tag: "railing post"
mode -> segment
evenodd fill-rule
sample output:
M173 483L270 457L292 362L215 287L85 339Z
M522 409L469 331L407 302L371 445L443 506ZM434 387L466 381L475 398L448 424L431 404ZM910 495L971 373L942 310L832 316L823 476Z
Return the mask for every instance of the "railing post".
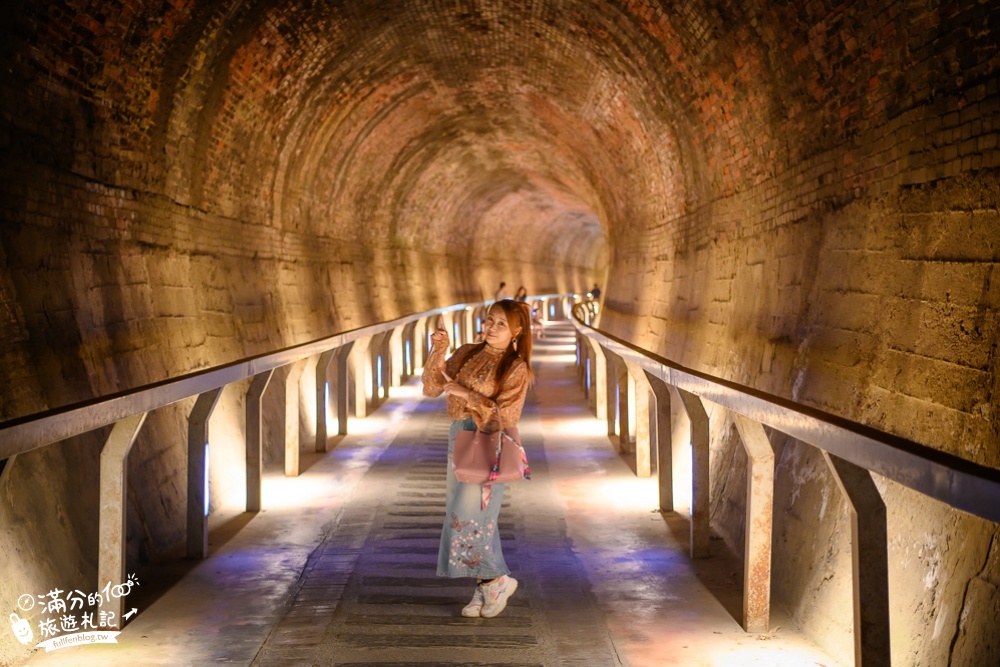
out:
M389 380L388 387L396 387L400 385L404 376L408 374L403 351L404 345L403 341L405 326L394 328L387 336L387 344L389 363Z
M618 419L617 429L618 441L618 451L622 453L631 452L629 401L629 374L624 360L613 353L607 352L609 359L609 364L613 369L614 384L609 383L609 416L616 412ZM609 436L617 435L613 417L608 418Z
M379 349L379 354L382 359L381 370L381 391L379 399L379 405L389 398L392 384L393 362L391 350L391 339L393 332L389 331L382 335L381 343Z
M738 432L749 459L746 507L743 612L743 627L747 633L766 633L769 628L771 581L773 505L774 483L774 452L763 426L758 422L733 412Z
M454 313L450 312L440 313L440 322L443 322L443 326L447 332L453 349L456 349L460 345L461 337L460 327L456 328L456 319Z
M668 386L659 378L644 372L655 402L655 406L649 410L649 420L650 440L655 443L656 451L659 499L659 506L662 511L674 511L673 490L672 424L670 392Z
M624 451L630 453L636 453L636 446L638 410L638 393L639 387L634 376L630 373L624 359L622 359L622 365L625 369L623 386L627 389L621 409L625 411L626 417L624 433L626 434Z
M473 332L474 340L478 340L478 334L481 332L482 324L485 319L488 309L483 306L479 306L473 310L473 316L472 320L473 324Z
M475 315L475 309L471 307L467 307L463 312L462 318L463 320L463 327L465 334L465 342L470 343L476 342Z
M288 365L288 371L285 380L284 469L286 476L295 477L300 474L300 380L304 371L302 361Z
M415 374L415 360L416 356L415 333L417 322L411 322L401 328L400 337L401 371L399 382L402 383L406 378L411 377Z
M336 367L335 371L336 399L339 435L347 435L350 403L350 388L349 377L350 373L349 358L355 342L351 341L336 350Z
M646 478L651 477L652 467L651 434L654 427L652 424L653 418L652 412L655 408L655 401L651 402L650 397L651 391L648 380L641 368L627 363L630 378L634 384L635 422L634 426L635 432L634 447L637 477Z
M602 349L606 359L606 392L602 398L606 407L607 421L607 431L609 438L617 435L620 415L619 408L619 371L617 365L616 355L607 349Z
M427 328L429 325L429 318L422 318L415 322L412 330L411 341L412 369L415 374L417 368L422 368L426 359L427 347Z
M591 389L592 405L597 419L608 420L607 401L608 390L607 385L608 379L607 358L603 349L592 337L585 338L592 351L592 370L594 377Z
M823 455L848 503L851 518L855 660L856 667L888 667L891 663L886 510L884 502L869 471L823 450Z
M586 398L589 393L589 389L585 374L587 367L586 361L588 348L583 340L584 336L578 330L575 335L577 366L577 377Z
M320 354L315 371L316 397L316 426L315 449L316 453L322 453L327 451L329 411L329 368L332 360L336 353L336 349L331 349Z
M116 422L101 452L100 463L99 556L97 590L101 590L107 581L114 587L126 581L126 559L127 458L147 413L139 413ZM119 619L117 628L124 627L125 596L109 600L113 615Z
M370 400L366 414L373 412L380 405L382 397L380 389L381 377L381 366L378 361L381 355L383 334L374 334L369 340L369 352L367 356L368 366L368 371L371 377L371 385Z
M351 369L351 375L353 380L354 416L362 419L368 415L371 404L369 385L373 383L370 357L372 337L357 339L348 357L348 362Z
M274 371L271 369L255 375L247 391L245 408L246 414L246 512L259 512L262 508L262 476L263 466L262 457L263 441L262 418L262 397L270 381Z
M189 417L188 444L187 553L187 557L204 559L207 555L208 539L209 487L209 445L208 434L209 420L223 388L218 388L199 395Z
M686 391L677 389L690 423L690 434L692 469L691 530L691 554L693 558L702 558L710 556L710 481L709 440L709 420L703 404L699 397Z

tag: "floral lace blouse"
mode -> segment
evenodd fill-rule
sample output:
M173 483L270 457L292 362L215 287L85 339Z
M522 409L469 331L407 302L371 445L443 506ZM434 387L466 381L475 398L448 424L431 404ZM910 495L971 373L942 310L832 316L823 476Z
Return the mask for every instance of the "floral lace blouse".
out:
M472 416L478 429L488 432L496 432L496 407L499 406L502 428L516 426L522 411L529 383L527 366L521 358L515 360L495 401L490 398L496 391L495 372L504 352L487 345L464 364L456 377L456 371L467 356L473 353L476 344L463 345L446 361L447 345L437 342L432 348L422 373L423 395L433 397L441 395L446 383L442 370L472 392L468 401L456 396L448 395L446 400L448 416L457 421Z

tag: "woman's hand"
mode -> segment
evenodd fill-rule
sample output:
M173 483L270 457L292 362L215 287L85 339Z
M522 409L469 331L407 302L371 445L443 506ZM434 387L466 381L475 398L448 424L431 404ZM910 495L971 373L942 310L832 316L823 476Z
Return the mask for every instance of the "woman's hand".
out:
M447 347L449 343L449 338L447 330L444 328L438 328L435 332L431 334L430 338L432 343L432 346L436 346L442 343Z
M442 372L446 382L443 390L446 395L453 395L467 401L470 397L471 391L455 381L446 373Z

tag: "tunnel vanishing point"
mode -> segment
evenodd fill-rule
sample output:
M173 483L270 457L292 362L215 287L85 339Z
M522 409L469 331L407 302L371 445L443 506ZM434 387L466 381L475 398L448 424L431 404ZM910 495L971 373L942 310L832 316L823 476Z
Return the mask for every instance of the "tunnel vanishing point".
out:
M6 1L0 9L0 421L9 422L410 314L490 298L501 280L537 295L603 289L600 329L682 365L883 431L994 472L1000 469L1000 144L1000 3L985 1L535 1L108 0ZM1000 529L997 524L949 507L875 474L886 514L892 665L1000 665ZM104 428L4 460L0 482L0 599L6 615L26 589L94 587L98 555L97 505ZM845 499L821 454L771 431L775 455L774 600L817 645L851 660L851 523ZM183 540L189 400L151 411L128 458L128 570L168 557ZM744 536L742 478L748 467L731 417L711 424L711 528L737 553ZM241 503L242 444L213 448L211 508ZM243 392L222 392L212 428L241 444ZM263 402L267 443L281 442L285 400L278 391ZM0 633L0 663L19 664L27 652L7 631ZM281 445L268 444L265 461L281 461Z

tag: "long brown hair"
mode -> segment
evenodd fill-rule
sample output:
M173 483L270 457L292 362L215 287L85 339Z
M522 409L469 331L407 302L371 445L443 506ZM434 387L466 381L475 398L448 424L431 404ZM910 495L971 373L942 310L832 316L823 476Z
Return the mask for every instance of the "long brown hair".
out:
M501 393L504 381L516 359L521 358L527 367L528 378L529 382L533 381L534 375L530 365L530 359L532 348L532 342L530 308L526 303L510 299L504 299L493 304L487 312L487 316L494 307L500 307L503 311L512 334L512 339L498 365L494 379L495 385L495 393L490 397L494 399ZM458 367L455 372L456 378L466 362L483 349L488 344L484 341L475 345L458 363ZM518 336L513 336L513 331L520 329Z
M527 367L529 382L533 380L534 376L530 363L533 337L531 331L530 307L525 303L510 299L505 299L494 303L490 310L499 306L504 312L509 327L512 333L512 339L503 357L497 367L495 379L498 395L502 388L503 383L515 360L520 357ZM520 328L518 336L513 336L513 332Z

